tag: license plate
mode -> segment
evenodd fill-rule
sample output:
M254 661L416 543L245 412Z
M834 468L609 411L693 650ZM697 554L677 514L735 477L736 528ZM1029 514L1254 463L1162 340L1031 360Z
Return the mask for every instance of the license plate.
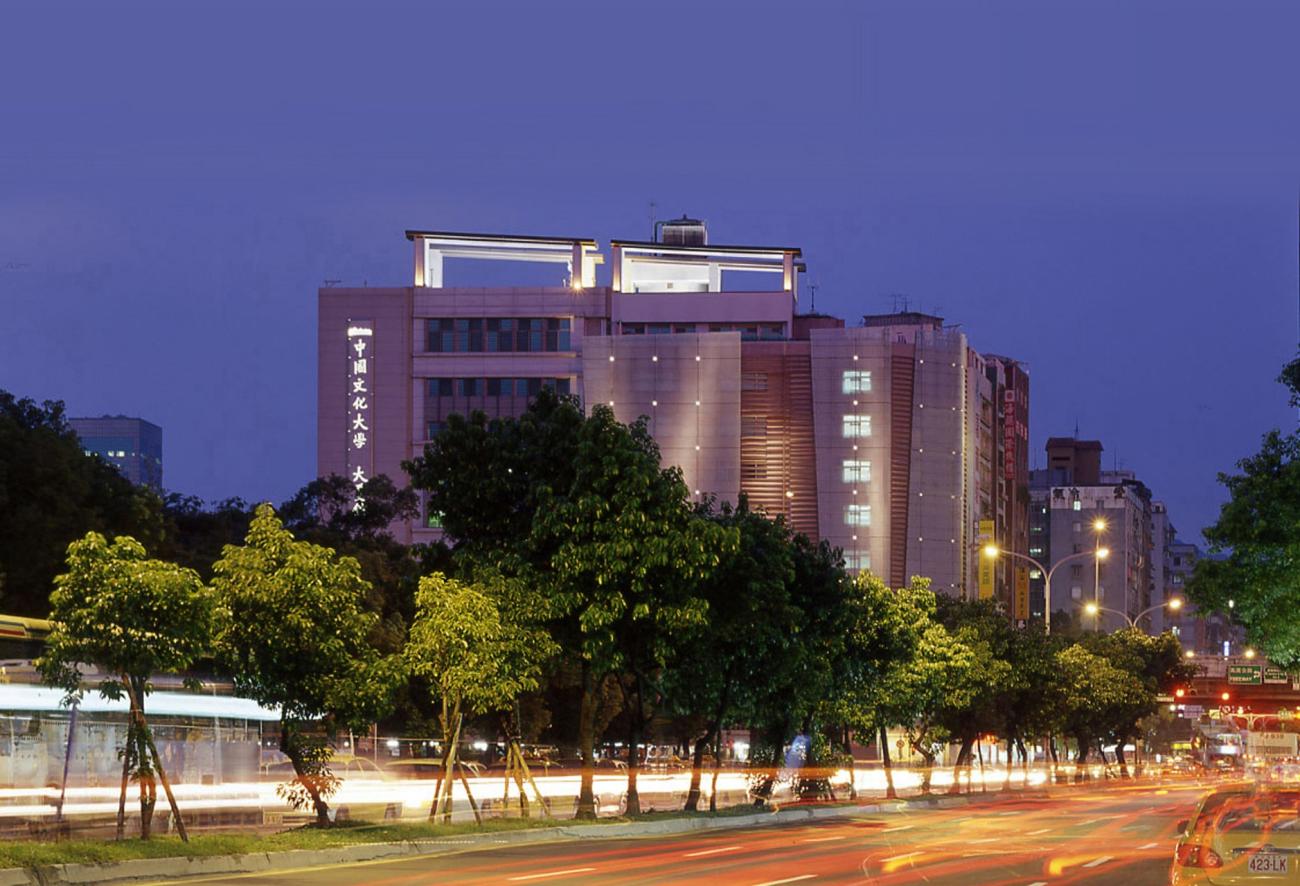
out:
M1288 856L1280 853L1259 853L1249 858L1247 870L1252 873L1285 874L1288 869Z

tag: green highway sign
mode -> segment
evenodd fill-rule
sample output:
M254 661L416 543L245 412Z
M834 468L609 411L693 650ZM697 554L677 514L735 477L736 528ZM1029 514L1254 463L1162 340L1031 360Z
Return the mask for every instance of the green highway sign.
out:
M1272 666L1265 666L1263 673L1263 682L1266 684L1285 684L1290 682L1290 677L1285 670Z
M1262 685L1262 665L1244 665L1234 664L1228 666L1227 673L1228 683L1239 685Z

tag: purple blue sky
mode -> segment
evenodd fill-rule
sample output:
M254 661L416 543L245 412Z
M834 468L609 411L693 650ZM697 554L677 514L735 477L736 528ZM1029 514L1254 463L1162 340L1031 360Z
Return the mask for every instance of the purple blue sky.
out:
M1300 191L1299 8L1294 2L767 2L521 3L9 3L0 28L0 386L25 396L65 399L72 414L134 413L164 426L166 485L201 497L284 498L314 475L316 289L325 279L399 285L409 282L407 227L634 238L647 234L649 207L706 218L715 242L802 245L820 310L850 317L892 309L895 293L964 327L976 347L1025 359L1032 373L1031 428L1038 463L1046 436L1072 433L1104 440L1106 464L1132 468L1166 501L1182 537L1194 540L1222 500L1214 474L1254 450L1264 429L1296 420L1274 378L1297 344L1297 195Z

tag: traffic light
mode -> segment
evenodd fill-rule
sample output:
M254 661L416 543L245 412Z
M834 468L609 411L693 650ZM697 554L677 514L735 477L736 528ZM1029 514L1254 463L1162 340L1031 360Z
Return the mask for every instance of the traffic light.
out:
M1174 694L1176 699L1183 699L1186 695L1186 689L1181 687L1175 689Z
M1222 701L1226 702L1230 701L1231 696L1228 691L1223 691L1220 696Z

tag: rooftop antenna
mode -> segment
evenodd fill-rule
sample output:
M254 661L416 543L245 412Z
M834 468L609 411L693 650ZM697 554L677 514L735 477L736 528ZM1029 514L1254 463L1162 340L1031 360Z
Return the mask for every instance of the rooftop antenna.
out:
M341 279L324 279L323 282L323 288L332 288L338 285L341 281Z
M1073 437L1077 440L1079 436L1079 424L1077 418L1076 419Z
M811 282L807 286L810 296L810 312L814 314L816 313L815 302L815 297L818 284Z
M656 225L657 205L653 200L648 203L649 220L651 231L651 242L657 241L657 223Z

